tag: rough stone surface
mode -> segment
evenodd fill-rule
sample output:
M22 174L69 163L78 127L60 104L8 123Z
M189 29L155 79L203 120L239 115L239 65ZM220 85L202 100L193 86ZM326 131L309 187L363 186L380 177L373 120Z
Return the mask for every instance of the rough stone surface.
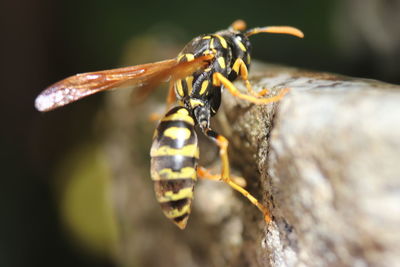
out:
M266 106L253 106L226 95L223 115L228 129L222 132L235 140L235 136L242 136L237 141L233 141L234 151L239 153L234 162L244 170L249 169L249 161L254 160L258 167L252 171L261 173L262 195L269 200L274 219L265 236L264 247L268 260L260 263L275 266L400 266L400 87L370 80L355 79L329 74L308 72L271 66L258 65L252 76L258 87L277 89L285 87L291 88L290 93L279 103L277 112L273 113L273 108ZM242 161L243 153L248 161Z
M145 105L130 107L127 93L123 91L110 94L105 115L110 121L107 129L106 146L115 175L113 197L120 229L120 247L118 257L122 266L395 266L400 264L400 87L389 84L274 66L255 64L250 75L255 89L270 88L273 95L286 86L292 88L281 102L263 106L253 105L224 93L223 104L213 124L219 132L230 139L229 150L233 168L247 180L247 189L271 209L275 221L269 225L265 224L259 211L240 195L221 182L201 181L196 185L193 211L187 228L182 232L164 217L155 199L149 172L149 151L154 123L148 122L146 115L157 110L164 112L154 100L147 101ZM218 162L217 150L205 141L206 145L201 147L202 164ZM214 171L218 173L218 164L214 164ZM243 89L242 83L238 81L237 86Z

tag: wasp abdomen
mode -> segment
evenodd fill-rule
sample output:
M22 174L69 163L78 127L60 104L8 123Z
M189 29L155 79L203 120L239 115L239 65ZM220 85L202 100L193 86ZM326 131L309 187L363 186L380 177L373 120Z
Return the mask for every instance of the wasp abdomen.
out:
M175 107L168 112L161 121L158 126L155 133L151 150L151 175L154 185L156 197L161 206L163 211L167 218L171 219L181 229L185 228L191 209L191 204L193 197L193 189L197 178L196 171L199 152L197 140L197 136L194 130L195 123L188 110L184 107Z

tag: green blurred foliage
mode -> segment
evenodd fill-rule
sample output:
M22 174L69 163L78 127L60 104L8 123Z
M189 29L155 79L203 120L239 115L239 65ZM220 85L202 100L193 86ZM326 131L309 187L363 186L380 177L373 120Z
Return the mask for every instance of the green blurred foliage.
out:
M76 148L76 150L65 154L65 159L59 164L59 168L55 171L54 190L58 205L61 217L66 228L67 232L71 233L71 239L78 247L90 251L96 255L106 258L114 258L116 254L118 236L116 222L111 201L111 171L105 154L98 144L87 144Z

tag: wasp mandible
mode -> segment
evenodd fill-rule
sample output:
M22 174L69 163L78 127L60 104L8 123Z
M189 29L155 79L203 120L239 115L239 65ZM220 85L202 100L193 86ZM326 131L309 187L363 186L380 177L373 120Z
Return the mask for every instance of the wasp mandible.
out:
M227 151L229 141L210 127L210 118L216 114L221 103L221 93L224 88L236 97L243 99L255 104L266 104L278 101L282 98L286 91L282 90L279 95L268 97L264 97L269 91L254 92L248 78L248 73L251 59L250 55L251 49L250 36L259 33L277 33L288 34L303 38L303 34L300 30L287 26L275 26L255 28L246 31L245 21L237 20L228 29L209 34L198 36L188 43L176 58L159 62L116 69L78 74L67 78L52 85L39 94L35 101L36 108L42 112L52 110L98 92L123 87L130 87L138 89L145 93L150 91L164 81L169 81L169 88L166 102L168 111L159 122L155 132L151 149L151 177L154 182L156 197L166 217L173 221L179 228L184 229L190 214L194 187L197 177L223 181L242 194L263 213L266 222L270 223L271 217L267 208L242 187L233 181L231 176ZM199 158L199 147L195 130L196 126L219 147L222 169L220 175L214 175L204 168L196 166ZM232 82L239 77L243 80L248 90L247 94L240 92ZM174 102L178 104L171 108Z

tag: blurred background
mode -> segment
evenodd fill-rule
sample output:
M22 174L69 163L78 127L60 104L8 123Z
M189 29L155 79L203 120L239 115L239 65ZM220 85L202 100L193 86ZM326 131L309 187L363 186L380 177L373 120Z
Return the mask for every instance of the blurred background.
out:
M183 46L195 36L223 29L239 18L244 19L249 27L273 25L290 25L303 29L306 38L302 40L287 36L259 35L252 37L253 58L262 61L385 81L392 83L400 83L400 0L275 1L258 0L250 1L182 1L88 0L84 1L68 0L51 1L47 0L1 0L0 5L0 71L1 90L0 103L1 116L0 147L0 266L117 266L119 232L112 205L108 199L115 166L109 166L107 155L101 148L103 138L110 130L107 121L113 118L103 107L108 103L103 93L47 114L41 114L35 110L33 105L36 95L47 86L61 79L76 73L150 62L174 57ZM137 135L141 143L137 145L138 149L149 150L153 124L149 123L150 131L139 127ZM145 165L142 179L148 180L148 154L134 164ZM148 117L141 114L144 123Z

